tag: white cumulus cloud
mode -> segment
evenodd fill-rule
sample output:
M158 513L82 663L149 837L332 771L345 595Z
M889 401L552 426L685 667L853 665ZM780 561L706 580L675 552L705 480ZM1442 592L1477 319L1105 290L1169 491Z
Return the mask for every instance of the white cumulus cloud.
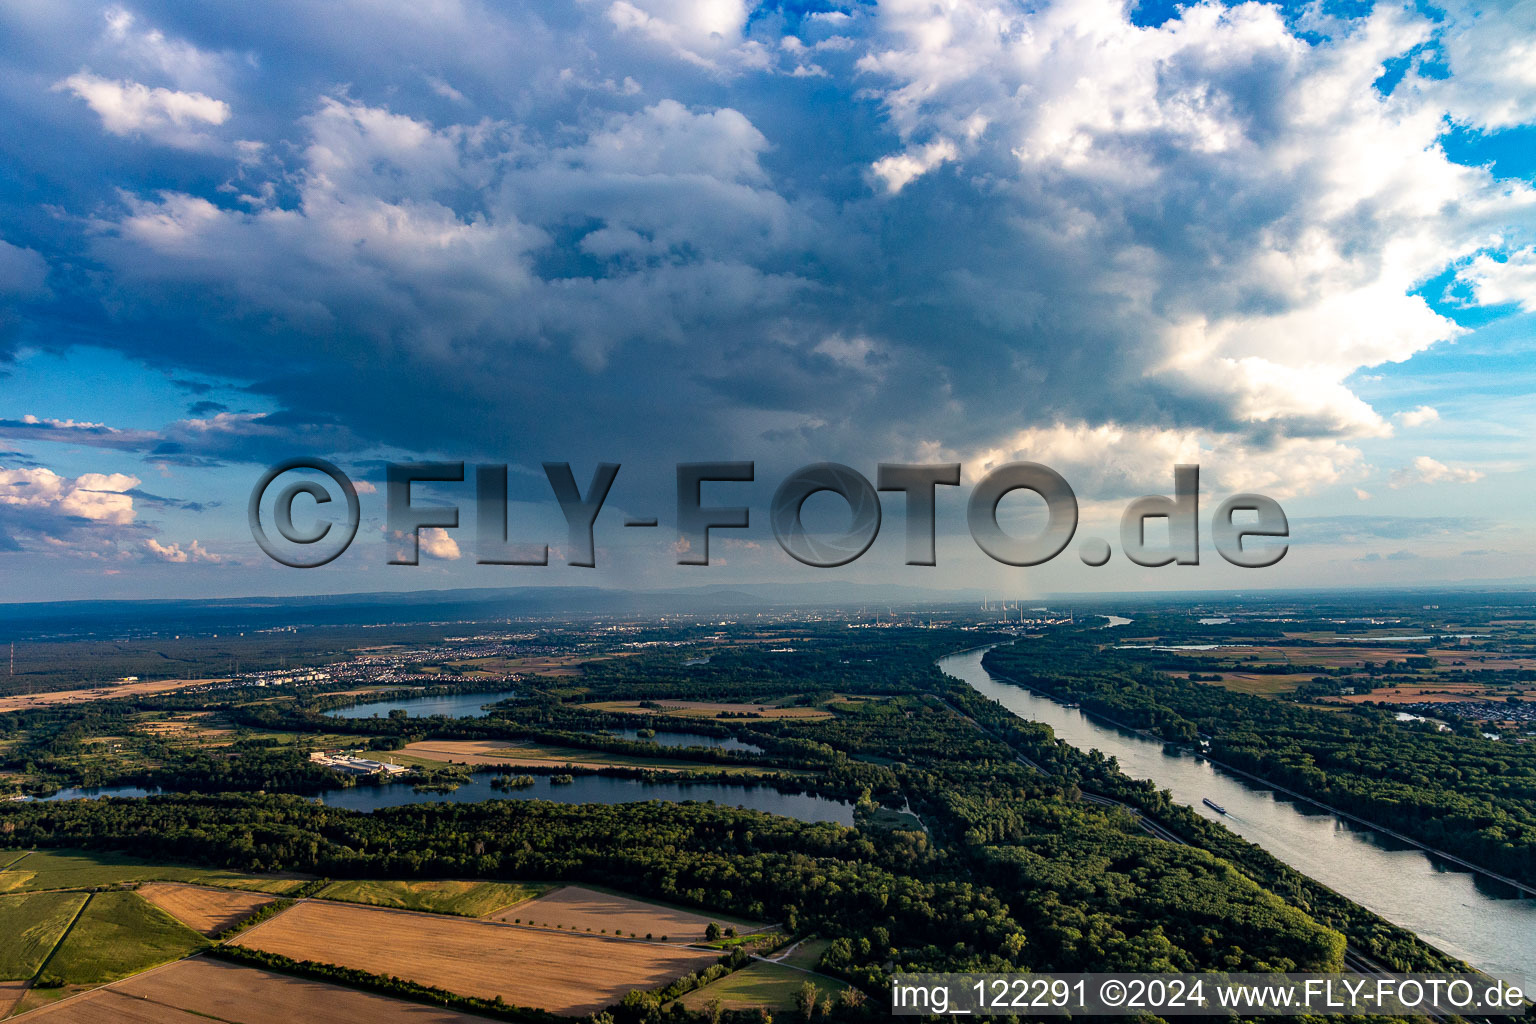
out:
M1390 479L1390 484L1394 489L1420 483L1427 484L1450 483L1473 483L1483 478L1484 473L1470 468L1449 466L1428 456L1419 456L1414 459L1409 466L1394 471Z
M1528 312L1536 312L1536 247L1525 247L1499 260L1486 253L1480 254L1457 272L1457 278L1470 286L1479 303L1493 305L1511 303Z
M73 479L62 476L45 467L0 470L0 505L18 509L41 510L94 522L120 525L131 523L134 518L133 496L125 493L139 486L139 478L122 474L85 473Z
M207 550L198 540L194 539L184 549L179 543L163 544L152 538L146 538L143 544L153 557L163 562L176 563L198 563L219 564L224 561L224 557Z
M1394 418L1402 427L1413 428L1440 420L1440 413L1434 408L1427 405L1421 405L1415 408L1395 414Z
M231 112L228 103L197 92L183 92L160 87L151 88L137 82L112 80L83 71L58 82L55 89L66 89L85 102L98 115L105 131L118 136L142 136L165 145L186 149L206 148L213 140L204 129L220 125L229 119Z
M420 553L431 559L454 561L461 557L459 546L451 535L445 529L430 527L420 529Z

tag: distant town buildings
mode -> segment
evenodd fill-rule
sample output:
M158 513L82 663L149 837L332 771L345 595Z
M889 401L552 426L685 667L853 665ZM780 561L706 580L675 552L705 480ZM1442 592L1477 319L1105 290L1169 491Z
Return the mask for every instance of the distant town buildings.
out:
M1419 716L1466 719L1471 721L1498 722L1536 725L1536 701L1467 701L1415 702L1389 705L1394 711L1409 712Z
M264 687L291 684L310 684L328 682L332 679L331 673L325 670L309 668L290 669L239 674L234 681L237 685Z

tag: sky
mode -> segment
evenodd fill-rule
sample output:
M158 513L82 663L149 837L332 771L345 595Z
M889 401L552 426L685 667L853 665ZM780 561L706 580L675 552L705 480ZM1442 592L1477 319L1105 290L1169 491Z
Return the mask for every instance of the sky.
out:
M960 0L751 5L743 0L587 0L488 4L449 0L224 5L13 0L0 6L0 559L0 601L317 593L535 584L641 587L828 578L1025 594L1078 591L1413 585L1536 580L1531 439L1536 412L1536 4L1471 0L1403 5ZM808 568L779 550L767 514L776 486L800 466L842 462L875 481L878 463L961 463L962 485L938 488L936 566L906 566L902 495L886 493L880 537L860 559L838 568ZM253 541L245 505L266 466L301 455L334 461L359 485L362 526L345 554L314 570L277 565ZM1024 460L1051 466L1076 493L1081 519L1074 541L1051 563L1022 569L988 559L966 530L969 488L996 467ZM1201 465L1200 564L1142 568L1123 557L1118 520L1132 498L1171 493L1178 463ZM384 519L386 462L469 462L467 482L416 487L418 504L458 503L460 528L425 534L418 566L388 565L401 542ZM706 484L705 504L748 506L751 527L712 533L710 566L678 566L676 463L752 460L754 482ZM1211 546L1211 513L1239 491L1269 495L1285 509L1292 535L1285 559L1263 570L1228 566ZM509 465L509 538L550 546L550 566L477 565L473 465ZM600 461L622 465L596 526L597 567L575 567L543 462L568 462L583 489ZM1025 537L1043 528L1038 498L1017 490L998 507L1004 530ZM809 528L837 533L850 513L826 492L805 504ZM1084 537L1111 541L1109 564L1090 568L1077 554ZM624 516L656 516L657 529L624 529ZM299 499L296 523L330 511Z

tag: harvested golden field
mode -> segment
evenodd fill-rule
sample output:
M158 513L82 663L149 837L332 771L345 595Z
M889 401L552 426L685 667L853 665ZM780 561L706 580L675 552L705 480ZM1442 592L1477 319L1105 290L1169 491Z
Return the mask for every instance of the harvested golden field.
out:
M273 901L273 896L226 889L215 889L192 885L168 883L148 883L136 889L139 895L196 931L211 936L242 920Z
M483 1018L320 982L197 957L117 983L98 992L113 994L101 1002L109 1009L135 1004L171 1008L184 1015L149 1019L176 1023L213 1020L238 1024L268 1024L279 1021L299 1021L314 1024L483 1024ZM44 1018L51 1024L71 1024L99 1019L62 1015L72 1004L64 1004Z
M50 1024L199 1024L207 1019L168 1005L146 1001L125 995L107 987L86 992L31 1012L24 1017L28 1021L46 1021Z
M6 1017L25 993L30 982L25 980L0 982L0 1018Z
M743 933L761 930L765 925L665 905L573 885L563 887L537 899L494 914L489 919L503 922L517 920L538 927L597 934L653 935L658 939L665 935L670 942L703 940L708 925L712 920L723 928L730 926Z
M0 712L24 710L58 705L91 702L133 696L143 696L225 681L213 679L181 679L121 683L90 689L52 691L41 693L0 697Z
M494 998L574 1016L589 1013L615 1002L631 989L655 987L716 961L718 953L626 939L616 939L510 926L498 923L307 900L240 935L234 943L300 960L313 960L405 979L467 995Z

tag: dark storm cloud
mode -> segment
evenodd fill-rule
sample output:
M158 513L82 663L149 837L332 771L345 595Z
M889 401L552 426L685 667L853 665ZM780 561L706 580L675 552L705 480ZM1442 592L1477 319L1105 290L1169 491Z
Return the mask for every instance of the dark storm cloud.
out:
M1418 82L1392 106L1370 90L1379 62L1448 29L1393 11L1332 26L1334 38L1308 45L1268 7L1199 8L1153 33L1099 8L1078 23L1068 3L1022 8L973 0L944 15L896 5L835 16L660 3L494 6L473 3L234 7L43 5L1 12L0 106L7 118L0 200L19 295L134 357L166 368L193 395L211 390L201 378L238 380L281 410L258 416L199 401L189 418L152 435L91 426L0 423L0 437L73 439L190 467L388 446L474 460L759 458L773 474L805 461L1010 454L1027 430L1036 456L1096 465L1093 429L1115 425L1123 463L1166 475L1167 453L1190 450L1285 453L1296 488L1337 479L1359 454L1347 445L1390 428L1341 382L1358 367L1404 358L1455 331L1411 293L1420 280L1481 246L1515 216L1486 171L1449 166L1434 145L1437 121L1397 113L1463 109L1449 89ZM1356 140L1369 138L1389 176L1360 176ZM1386 263L1379 254L1391 246L1419 262ZM1114 493L1144 486L1127 468Z
M228 463L271 463L300 454L319 452L335 453L356 450L360 445L358 438L333 415L324 413L312 414L283 410L266 414L220 412L210 416L178 421L166 427L154 445L145 451L145 460L188 466L210 466Z

